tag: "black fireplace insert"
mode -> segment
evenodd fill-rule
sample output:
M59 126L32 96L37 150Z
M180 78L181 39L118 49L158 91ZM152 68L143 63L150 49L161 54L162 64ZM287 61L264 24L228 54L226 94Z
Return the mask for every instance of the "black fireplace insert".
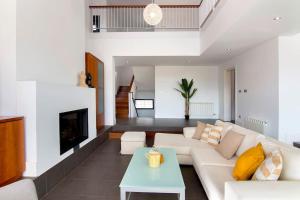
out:
M88 108L84 109L77 110L61 113L59 115L59 119L60 139L60 154L62 154L73 148L78 147L80 143L88 138Z

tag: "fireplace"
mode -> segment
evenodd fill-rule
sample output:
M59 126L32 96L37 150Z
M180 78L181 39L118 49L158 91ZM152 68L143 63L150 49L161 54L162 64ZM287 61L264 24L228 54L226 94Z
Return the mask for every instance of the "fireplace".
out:
M84 109L77 110L61 113L59 114L59 118L60 140L60 154L62 154L69 150L73 148L78 148L80 143L88 138L88 108Z

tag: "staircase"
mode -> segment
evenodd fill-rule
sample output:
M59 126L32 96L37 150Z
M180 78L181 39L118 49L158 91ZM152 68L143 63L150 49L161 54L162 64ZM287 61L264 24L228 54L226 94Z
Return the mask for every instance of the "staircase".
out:
M130 86L120 86L118 90L118 92L116 96L116 117L119 118L128 118L129 111L128 100L128 94L130 91Z

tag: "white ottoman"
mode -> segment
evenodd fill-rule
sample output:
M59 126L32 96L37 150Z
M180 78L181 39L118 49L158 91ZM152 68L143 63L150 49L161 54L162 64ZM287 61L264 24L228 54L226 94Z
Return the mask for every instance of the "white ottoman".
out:
M145 146L146 134L145 132L125 132L121 137L121 154L124 155L133 154L136 149L140 147L144 147Z

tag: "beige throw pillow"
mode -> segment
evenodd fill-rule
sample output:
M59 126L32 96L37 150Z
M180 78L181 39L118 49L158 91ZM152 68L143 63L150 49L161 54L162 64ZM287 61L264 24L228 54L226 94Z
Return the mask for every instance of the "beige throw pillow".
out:
M235 132L231 130L224 136L219 145L216 147L216 151L220 153L223 157L227 159L231 159L234 155L238 149L243 140L245 136L241 134Z
M201 138L201 136L204 131L206 127L206 124L199 121L198 120L197 125L196 131L192 138L195 139L200 140Z
M252 178L252 180L263 181L277 181L279 178L281 174L283 167L283 159L281 151L278 149L277 149L267 155L266 159L263 162L258 168Z

